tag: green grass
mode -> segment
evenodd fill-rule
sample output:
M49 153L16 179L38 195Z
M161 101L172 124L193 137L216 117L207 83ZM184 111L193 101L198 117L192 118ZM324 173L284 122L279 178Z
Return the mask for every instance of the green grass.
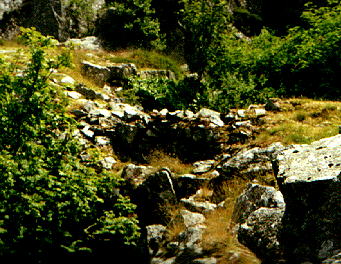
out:
M175 73L176 77L178 78L182 75L182 71L180 67L181 63L178 59L173 58L173 57L162 54L155 51L150 51L138 49L138 50L123 51L114 53L109 59L112 63L133 63L140 69L163 69L170 70Z
M289 99L293 107L278 113L273 113L269 112L266 122L263 126L263 130L257 135L254 143L258 145L267 145L277 141L287 144L308 144L312 142L326 137L330 137L338 134L338 127L341 123L341 102L319 101L308 99Z

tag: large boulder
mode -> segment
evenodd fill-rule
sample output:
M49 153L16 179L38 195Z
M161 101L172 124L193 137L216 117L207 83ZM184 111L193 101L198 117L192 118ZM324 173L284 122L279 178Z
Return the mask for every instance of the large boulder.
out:
M301 263L305 261L309 261L313 263L321 263L321 261L337 254L340 250L340 220L341 210L340 206L341 150L341 134L333 137L320 140L308 145L295 145L281 152L276 161L276 165L275 170L280 189L283 194L286 205L286 209L283 220L283 233L280 241L285 249L285 254L289 263Z
M256 184L249 184L246 189L238 198L236 202L233 217L238 225L237 234L238 232L238 240L249 248L265 263L280 263L283 259L283 251L279 241L279 238L282 226L281 222L284 213L285 205L282 194L273 187L264 186Z
M140 222L144 225L161 224L166 224L170 221L170 217L169 213L166 209L168 206L175 205L177 201L176 194L174 189L173 180L172 174L169 169L165 168L149 176L143 183L138 186L132 195L132 200L137 206L137 211L139 215Z

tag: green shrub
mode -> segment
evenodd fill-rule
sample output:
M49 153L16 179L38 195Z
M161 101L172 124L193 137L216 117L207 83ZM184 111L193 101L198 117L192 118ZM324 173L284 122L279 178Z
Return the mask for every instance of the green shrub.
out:
M137 221L133 213L135 206L115 191L120 186L120 179L103 172L96 172L90 165L86 166L80 162L79 157L81 149L78 142L73 139L72 132L75 121L65 114L66 101L63 100L62 91L54 90L47 82L52 71L70 62L67 51L55 58L46 58L45 50L53 45L54 40L30 29L23 29L21 40L30 47L31 59L20 73L18 66L1 61L0 66L0 128L2 132L0 138L0 260L23 258L28 263L56 263L65 257L76 256L102 256L102 248L112 248L109 253L112 254L112 250L119 252L135 245L139 236Z
M200 81L195 77L187 77L178 81L170 80L162 78L142 79L139 78L131 79L128 85L128 89L124 93L131 101L142 105L145 110L161 109L166 108L169 110L189 109L196 110L201 106L206 105L206 96L204 93L204 87Z
M329 1L329 6L325 7L307 9L303 16L307 23L306 27L297 27L290 30L288 35L284 37L276 37L264 28L260 35L252 38L244 38L234 29L229 26L229 17L224 13L225 7L225 1L213 0L215 1L184 1L183 20L184 28L188 30L187 39L188 46L187 55L190 68L199 73L199 75L206 84L206 92L210 106L216 109L226 109L230 107L241 106L258 102L264 102L266 98L273 96L302 96L341 99L338 74L341 70L339 59L341 55L340 50L341 6L334 0Z

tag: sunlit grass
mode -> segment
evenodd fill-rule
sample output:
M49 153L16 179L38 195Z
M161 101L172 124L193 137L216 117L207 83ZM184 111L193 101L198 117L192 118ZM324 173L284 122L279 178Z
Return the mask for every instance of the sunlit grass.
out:
M320 139L338 134L338 127L341 123L341 102L324 101L320 101L309 99L291 99L289 100L293 105L292 109L286 110L286 111L273 113L269 112L261 131L256 137L253 143L260 145L267 145L277 141L286 144L307 144Z
M206 221L205 223L207 227L203 236L203 248L208 251L213 253L219 260L218 263L233 264L233 263L250 264L259 264L260 262L254 254L238 242L235 232L235 224L233 220L233 216L234 206L236 199L244 189L246 185L246 181L239 178L236 178L223 185L224 191L227 197L225 201L224 207L219 208L209 213L206 217Z

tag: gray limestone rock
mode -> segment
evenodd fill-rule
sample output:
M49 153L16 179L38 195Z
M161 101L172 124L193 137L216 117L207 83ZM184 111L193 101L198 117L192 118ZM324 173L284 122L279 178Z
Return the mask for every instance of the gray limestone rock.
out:
M181 202L189 211L196 212L204 214L208 213L215 210L218 206L215 204L211 203L208 201L197 201L193 198L191 197L187 199L182 197Z
M283 258L283 252L279 240L282 225L281 223L285 208L285 204L282 194L274 188L255 184L248 184L246 189L238 198L236 202L233 214L233 218L236 223L239 223L238 228L238 240L249 248L259 257L267 263L266 261L275 261L270 263L275 263Z
M196 264L214 264L218 263L216 258L212 257L208 257L210 258L200 258L196 259L191 263Z
M281 152L276 161L275 166L276 175L280 189L283 194L286 205L286 209L283 221L283 226L282 243L285 249L285 253L290 263L297 263L305 261L310 261L314 263L319 263L323 260L334 255L336 251L341 249L339 236L341 232L340 226L341 214L340 202L341 186L340 182L341 176L341 134L333 137L327 138L314 142L309 145L295 145Z
M132 164L127 164L123 169L121 177L126 180L133 182L133 184L137 186L138 185L142 183L146 178L148 176L153 173L155 169L153 167L149 166L145 166Z
M82 61L82 74L83 74L88 77L91 78L96 81L99 85L103 85L110 80L111 74L110 69L107 67L99 65L86 61Z
M199 174L207 172L211 170L212 169L215 162L214 160L206 160L204 161L198 161L193 164L194 169L193 170L192 172L196 174Z
M139 185L133 193L131 198L133 202L137 205L137 211L139 215L139 218L142 223L147 225L154 224L166 224L170 221L171 217L170 212L164 209L168 206L173 205L177 203L177 199L176 194L174 189L173 178L172 174L168 168L164 168L150 175L149 175L143 183Z
M168 70L143 70L138 73L138 76L143 79L160 78L160 79L164 78L166 79L175 80L176 79L175 75L172 71Z
M196 115L197 115L197 117L206 119L214 125L219 127L224 126L224 122L222 121L220 117L220 113L206 108L202 108Z
M98 38L94 36L90 36L79 39L77 38L72 38L65 42L66 47L71 45L77 49L96 50L100 50L101 48L101 44Z
M233 219L238 223L244 223L247 219L251 213L262 207L272 208L285 209L285 205L282 193L274 188L272 187L264 186L257 184L248 184L246 190L238 197L234 208Z
M162 243L165 238L166 232L167 230L165 226L161 225L148 225L150 226L146 226L147 237L147 241L149 253L150 256L155 256L159 249Z
M20 8L22 5L24 1L25 0L2 0L0 3L0 20L2 20L5 13L8 13L16 10Z
M280 263L283 259L283 250L279 240L280 233L282 229L282 218L284 213L284 209L274 208L261 207L250 214L245 223L241 224L238 229L238 239L241 243L245 245L250 249L260 258L266 263Z

